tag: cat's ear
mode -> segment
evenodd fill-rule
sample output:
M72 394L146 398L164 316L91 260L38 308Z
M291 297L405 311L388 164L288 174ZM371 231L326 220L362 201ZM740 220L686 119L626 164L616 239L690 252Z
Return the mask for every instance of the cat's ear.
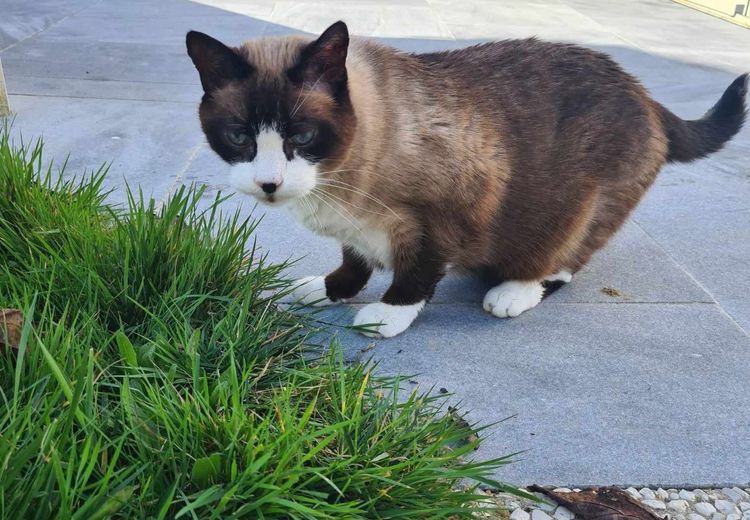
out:
M345 65L349 42L349 33L346 24L342 21L338 21L325 30L319 38L305 47L302 51L299 61L288 73L291 80L308 88L324 91L338 99L347 91L347 73Z
M203 33L195 31L189 31L186 36L187 52L199 73L200 79L204 92L208 94L233 80L246 78L252 74L252 66L233 49L219 41Z

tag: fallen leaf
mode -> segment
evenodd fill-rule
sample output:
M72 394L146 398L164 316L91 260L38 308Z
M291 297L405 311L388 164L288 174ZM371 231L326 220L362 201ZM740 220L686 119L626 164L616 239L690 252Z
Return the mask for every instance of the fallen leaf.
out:
M449 406L448 411L449 415L454 422L460 427L465 429L471 431L467 437L462 440L464 444L468 444L479 440L478 434L474 431L469 423L464 417L459 414L457 409ZM474 449L478 449L480 447L477 445Z
M606 295L612 297L620 297L623 295L622 294L618 289L610 287L605 287L601 289L601 292Z
M8 348L14 350L18 350L21 337L21 333L23 326L23 315L21 311L16 309L0 309L0 348Z
M634 499L626 492L616 487L599 487L571 493L553 491L534 485L527 488L531 491L541 493L559 503L584 520L662 520L656 515Z

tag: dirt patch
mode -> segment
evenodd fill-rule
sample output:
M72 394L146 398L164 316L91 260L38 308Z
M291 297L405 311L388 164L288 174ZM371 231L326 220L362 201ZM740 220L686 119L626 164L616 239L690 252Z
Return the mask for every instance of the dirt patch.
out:
M622 297L623 295L618 289L610 287L605 287L601 289L602 293L610 297Z

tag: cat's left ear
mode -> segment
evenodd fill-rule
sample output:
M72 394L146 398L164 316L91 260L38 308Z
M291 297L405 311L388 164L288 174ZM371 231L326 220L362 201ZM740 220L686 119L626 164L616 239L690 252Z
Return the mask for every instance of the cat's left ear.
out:
M345 64L349 45L349 35L347 25L342 21L338 21L325 30L321 36L303 49L298 62L288 73L291 80L308 88L324 91L331 95L336 99L340 99L347 91L347 73Z
M253 69L249 63L239 55L236 50L205 34L195 31L189 31L186 36L186 42L187 52L198 71L204 92L208 94L221 87L233 80L246 78L252 74Z

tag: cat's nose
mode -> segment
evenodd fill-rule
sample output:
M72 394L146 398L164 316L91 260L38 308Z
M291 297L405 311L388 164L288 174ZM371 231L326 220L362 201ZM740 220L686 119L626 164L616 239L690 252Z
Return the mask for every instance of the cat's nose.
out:
M268 182L259 182L257 183L266 194L271 194L275 192L281 184L282 183Z

